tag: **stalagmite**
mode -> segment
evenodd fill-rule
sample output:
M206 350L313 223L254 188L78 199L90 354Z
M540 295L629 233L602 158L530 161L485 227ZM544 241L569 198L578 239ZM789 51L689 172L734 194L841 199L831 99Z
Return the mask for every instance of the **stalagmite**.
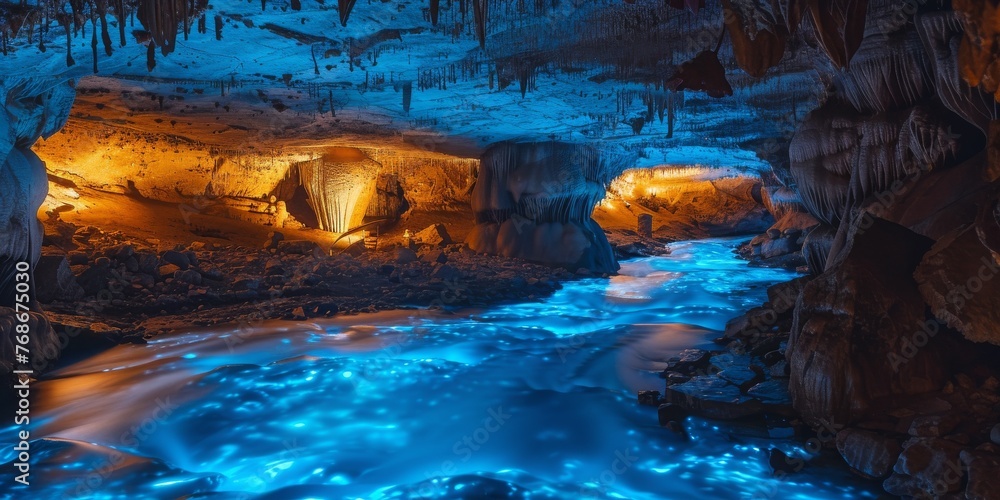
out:
M310 204L316 215L322 229L341 234L361 224L370 201L375 193L376 182L380 169L380 165L358 150L350 148L329 148L320 159L298 164L300 182L308 194Z

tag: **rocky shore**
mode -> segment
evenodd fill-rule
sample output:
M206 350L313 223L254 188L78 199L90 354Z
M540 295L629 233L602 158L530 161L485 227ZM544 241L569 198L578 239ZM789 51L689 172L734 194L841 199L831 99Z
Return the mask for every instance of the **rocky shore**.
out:
M715 341L724 348L714 351L691 349L670 360L663 374L665 390L639 392L638 403L657 407L659 425L684 435L684 421L690 415L726 421L737 433L762 437L799 439L810 456L793 457L773 448L769 462L775 476L796 473L818 454L838 455L859 476L878 482L888 494L905 498L995 499L1000 492L1000 367L990 361L996 357L995 346L974 343L937 321L926 321L913 274L920 280L935 263L933 249L928 259L913 235L880 226L880 231L855 236L854 247L833 272L805 276L769 287L767 302L728 322L724 335ZM897 256L893 265L867 260L876 246ZM922 324L906 342L889 329ZM911 298L917 307L904 308Z
M63 346L61 353L50 353L43 362L80 355L123 342L142 342L153 335L186 328L276 319L299 320L413 307L479 307L503 302L536 300L558 290L562 281L593 276L583 268L574 272L519 260L479 254L460 243L453 243L443 227L433 241L414 241L408 246L391 243L382 248L366 250L361 242L344 250L327 251L312 241L287 241L276 231L259 249L197 241L163 250L152 246L158 242L138 241L116 231L107 232L94 227L64 228L62 232L49 228L36 274L39 301Z

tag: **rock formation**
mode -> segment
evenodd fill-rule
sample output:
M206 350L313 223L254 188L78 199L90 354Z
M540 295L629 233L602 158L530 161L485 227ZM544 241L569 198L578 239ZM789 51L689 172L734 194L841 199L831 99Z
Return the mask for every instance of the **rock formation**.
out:
M604 196L606 187L627 165L623 158L610 158L591 148L559 143L503 143L491 147L483 154L478 179L472 194L472 205L477 225L466 242L476 251L564 266L573 270L581 268L609 274L617 271L619 267L602 228L590 217L594 207Z

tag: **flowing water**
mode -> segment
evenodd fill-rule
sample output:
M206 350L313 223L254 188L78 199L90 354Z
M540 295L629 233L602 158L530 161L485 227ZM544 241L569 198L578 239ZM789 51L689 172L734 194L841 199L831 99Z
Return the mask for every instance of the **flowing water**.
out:
M768 469L766 448L774 446L808 457L794 443L743 437L714 422L689 418L690 442L658 426L655 409L635 404L637 389L661 389L663 361L686 347L708 347L729 318L766 300L766 286L794 277L787 271L750 268L732 254L733 238L673 244L671 256L626 261L619 277L573 281L548 299L475 311L398 311L312 322L274 322L252 328L200 330L155 338L146 345L122 345L60 370L33 386L39 399L33 421L33 443L31 498L177 498L198 490L197 498L328 499L447 498L635 499L738 498L876 498L873 487L822 459L809 462L802 472L776 480ZM0 461L14 461L12 429L5 429ZM14 483L7 463L0 492Z

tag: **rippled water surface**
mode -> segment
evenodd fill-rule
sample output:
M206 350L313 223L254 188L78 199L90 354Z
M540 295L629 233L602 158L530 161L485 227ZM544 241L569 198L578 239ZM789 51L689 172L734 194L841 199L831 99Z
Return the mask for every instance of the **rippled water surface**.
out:
M36 405L33 440L32 498L174 498L200 491L198 498L339 499L434 498L624 498L637 499L736 498L875 498L868 483L860 483L839 467L810 462L801 474L772 479L764 450L775 445L795 453L794 444L739 437L711 422L689 418L690 442L658 426L654 409L634 403L637 389L662 389L661 362L685 347L709 347L727 319L766 300L765 287L794 276L786 271L750 268L731 254L732 239L673 244L673 255L625 262L620 276L567 283L561 291L540 302L500 306L481 311L399 311L313 322L264 324L250 331L214 329L158 337L145 346L123 345L63 369L35 385ZM13 460L8 428L3 435L2 462ZM0 489L13 484L8 463Z

